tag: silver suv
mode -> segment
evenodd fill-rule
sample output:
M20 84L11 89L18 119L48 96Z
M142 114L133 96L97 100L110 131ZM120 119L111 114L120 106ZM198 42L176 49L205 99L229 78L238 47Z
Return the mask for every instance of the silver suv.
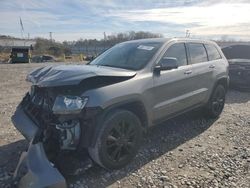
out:
M138 151L144 130L163 121L198 107L203 107L207 115L213 118L218 117L223 110L228 83L228 63L220 49L214 42L203 40L197 40L182 38L172 39L145 39L126 42L116 45L99 56L87 65L79 65L53 66L36 69L26 77L32 84L31 90L24 98L12 118L13 123L26 138L31 141L28 152L24 157L30 173L29 177L35 177L33 181L34 185L43 182L43 186L48 186L47 179L40 179L46 176L42 173L50 171L51 179L60 180L60 174L49 165L56 160L52 157L63 151L68 150L75 152L82 150L86 150L93 161L108 169L115 169L123 167L131 161ZM51 157L47 160L46 154ZM51 153L58 153L52 156Z

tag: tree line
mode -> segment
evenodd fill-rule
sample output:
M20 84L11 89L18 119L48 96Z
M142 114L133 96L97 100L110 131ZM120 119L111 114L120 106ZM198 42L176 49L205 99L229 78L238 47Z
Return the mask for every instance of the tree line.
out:
M130 40L149 38L161 38L164 36L161 34L142 31L137 32L133 31L129 31L131 32L120 32L122 33L108 35L102 39L98 40L99 39L80 39L76 41L65 41L61 43L53 40L50 40L42 38L36 38L36 44L33 48L34 54L48 54L56 56L59 56L63 54L68 55L70 55L76 51L84 53L88 52L88 51L92 53L100 53L100 51L109 48L118 43Z

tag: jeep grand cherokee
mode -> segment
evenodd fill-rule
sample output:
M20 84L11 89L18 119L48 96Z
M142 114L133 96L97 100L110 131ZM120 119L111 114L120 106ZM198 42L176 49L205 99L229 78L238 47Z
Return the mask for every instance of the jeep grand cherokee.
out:
M31 142L28 151L23 154L19 164L25 163L28 168L28 174L21 180L21 184L27 186L27 182L32 182L33 187L46 186L53 184L62 186L65 182L61 174L54 167L46 155L51 152L55 153L65 150L71 150L77 152L85 147L91 159L101 166L108 169L118 169L129 163L135 156L140 145L144 130L163 121L195 108L203 107L207 115L214 118L218 117L223 110L228 82L228 63L220 49L214 42L201 40L175 38L173 39L147 39L130 41L118 44L108 50L86 65L70 65L50 66L36 69L27 76L27 81L32 83L31 89L17 108L12 120L17 129ZM21 166L18 165L16 174Z

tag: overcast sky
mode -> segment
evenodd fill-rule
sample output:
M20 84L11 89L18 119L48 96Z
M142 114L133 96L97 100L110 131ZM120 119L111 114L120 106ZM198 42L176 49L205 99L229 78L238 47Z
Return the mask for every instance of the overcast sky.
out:
M49 32L53 32L53 38L59 41L70 40L76 40L80 38L103 38L103 31L108 35L113 33L124 32L132 30L137 31L147 31L161 33L166 37L179 37L184 36L187 29L191 31L191 36L195 37L218 38L222 36L232 39L232 38L246 40L250 40L250 0L174 0L150 0L91 0L0 0L0 34L21 37L19 18L21 16L24 27L24 34L27 38L28 32L32 38L37 36L49 38Z

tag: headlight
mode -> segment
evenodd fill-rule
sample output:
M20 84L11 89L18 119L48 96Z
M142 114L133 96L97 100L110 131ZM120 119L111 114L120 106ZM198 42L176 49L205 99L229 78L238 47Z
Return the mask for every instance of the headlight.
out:
M88 97L69 96L68 96L57 96L53 106L52 110L54 114L75 114L80 112L84 107L87 103L88 101Z

